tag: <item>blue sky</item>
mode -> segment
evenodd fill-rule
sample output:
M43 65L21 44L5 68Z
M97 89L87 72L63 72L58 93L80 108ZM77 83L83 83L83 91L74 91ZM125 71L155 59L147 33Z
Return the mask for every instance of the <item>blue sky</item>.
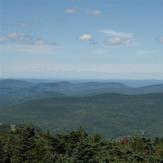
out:
M12 0L0 0L0 78L65 78L106 79L163 79L163 0Z

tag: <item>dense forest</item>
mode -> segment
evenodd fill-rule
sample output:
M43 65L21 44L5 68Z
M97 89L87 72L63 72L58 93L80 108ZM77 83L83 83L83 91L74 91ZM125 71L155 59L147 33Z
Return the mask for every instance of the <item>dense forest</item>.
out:
M58 133L66 131L71 131L81 126L86 129L90 133L94 133L98 132L107 137L117 137L125 135L130 135L144 131L146 136L155 137L161 137L163 134L163 117L162 119L163 111L163 103L162 96L163 98L163 93L158 93L156 94L134 95L112 94L101 94L92 96L76 97L60 97L42 98L35 100L31 100L12 106L8 108L4 108L0 109L0 122L7 123L31 123L41 127L43 129L49 129L51 132Z
M154 139L147 138L142 135L137 135L130 137L123 137L115 139L106 139L102 136L98 134L90 135L83 129L81 128L78 130L67 133L57 134L52 134L48 131L44 132L39 128L32 125L23 125L19 126L11 125L5 125L7 126L1 124L0 137L0 163L142 163L163 163L163 138L152 138Z

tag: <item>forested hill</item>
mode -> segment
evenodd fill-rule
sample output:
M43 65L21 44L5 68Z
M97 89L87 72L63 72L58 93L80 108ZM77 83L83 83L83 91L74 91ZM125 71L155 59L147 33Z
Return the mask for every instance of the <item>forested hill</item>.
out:
M81 128L78 130L62 134L52 134L48 131L47 133L41 131L41 129L36 128L31 125L22 125L18 127L12 127L10 132L0 131L0 163L64 163L163 163L163 138L158 138L150 139L143 136L123 137L116 139L106 139L102 136L98 134L90 135L85 131ZM3 126L4 128L7 126Z
M82 126L90 133L98 132L108 137L116 137L124 135L131 135L135 133L140 133L145 132L145 135L153 137L154 136L163 136L163 117L162 119L163 111L163 92L158 94L136 95L108 94L102 94L93 96L81 97L54 97L28 101L11 107L7 109L0 110L0 118L1 122L16 123L28 123L30 122L42 127L44 129L49 129L53 132L61 132L75 129Z

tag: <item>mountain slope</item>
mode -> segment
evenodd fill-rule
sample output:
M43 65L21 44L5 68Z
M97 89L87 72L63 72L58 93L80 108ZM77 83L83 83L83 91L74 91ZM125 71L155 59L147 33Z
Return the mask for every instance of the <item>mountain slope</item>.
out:
M147 136L163 136L163 121L162 117L163 113L163 93L159 94L135 95L109 94L103 94L94 96L84 97L65 97L47 98L36 100L29 101L11 108L0 111L0 117L1 121L8 122L20 123L31 122L40 126L47 129L50 129L55 132L60 132L77 128L81 126L85 127L90 133L99 132L104 134L108 136L118 136L132 134L136 132L140 132L144 131Z

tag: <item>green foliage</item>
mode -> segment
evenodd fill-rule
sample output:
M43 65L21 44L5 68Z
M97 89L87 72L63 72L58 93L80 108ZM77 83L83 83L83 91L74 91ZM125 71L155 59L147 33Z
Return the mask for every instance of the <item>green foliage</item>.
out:
M10 123L32 123L37 125L46 130L50 129L49 130L54 133L57 133L74 130L82 126L87 129L88 132L92 134L98 132L108 137L118 137L124 135L130 135L134 133L140 133L144 132L146 136L156 137L157 136L159 137L163 135L163 117L162 119L163 111L163 99L162 101L163 94L130 95L110 94L102 94L100 95L85 97L63 97L45 98L38 100L34 100L23 103L19 105L13 106L9 109L0 110L0 116L1 122ZM1 131L1 125L0 128Z
M0 133L0 163L161 163L163 160L163 139L159 138L152 139L146 138L142 136L124 137L115 140L113 139L106 139L98 134L92 135L88 135L84 129L80 128L79 130L70 132L65 134L50 134L50 132L45 133L39 129L31 125L17 127L14 131Z

